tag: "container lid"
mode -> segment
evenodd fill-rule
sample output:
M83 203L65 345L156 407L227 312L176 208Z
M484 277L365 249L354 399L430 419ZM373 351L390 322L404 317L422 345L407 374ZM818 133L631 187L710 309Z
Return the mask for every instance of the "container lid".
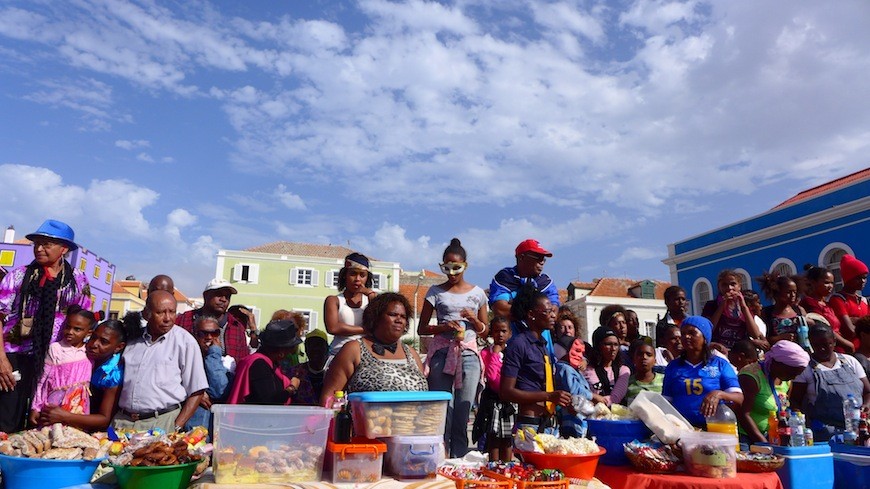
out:
M832 450L832 446L827 443L816 443L812 446L799 447L781 446L772 446L774 453L778 455L791 456L819 455L830 454Z
M253 405L231 404L214 404L211 409L215 413L227 414L234 413L242 413L254 415L310 415L312 414L334 416L334 410L321 407L309 406L275 406Z
M404 444L415 445L434 444L443 443L444 439L441 435L409 435L405 436L395 436L380 438L389 444Z
M680 437L680 441L686 443L707 443L716 444L737 445L737 437L729 434L719 433L687 431L683 431Z
M384 453L387 451L386 443L376 440L361 438L354 438L350 444L340 444L329 441L327 443L327 451L343 455L350 454L369 454L376 455Z
M840 443L830 443L830 448L833 453L844 453L865 456L870 456L870 447L865 447L854 445L848 445Z
M383 392L358 392L349 394L347 397L350 401L356 401L377 403L380 402L399 402L422 401L444 401L452 399L451 393L440 391L385 391Z

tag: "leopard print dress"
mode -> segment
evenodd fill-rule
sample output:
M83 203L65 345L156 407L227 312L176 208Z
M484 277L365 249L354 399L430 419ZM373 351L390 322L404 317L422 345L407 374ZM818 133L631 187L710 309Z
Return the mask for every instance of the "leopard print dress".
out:
M350 392L393 391L428 391L428 384L412 355L408 346L402 343L402 347L406 358L404 362L389 362L376 358L362 339L358 339L361 355L360 362L345 389Z

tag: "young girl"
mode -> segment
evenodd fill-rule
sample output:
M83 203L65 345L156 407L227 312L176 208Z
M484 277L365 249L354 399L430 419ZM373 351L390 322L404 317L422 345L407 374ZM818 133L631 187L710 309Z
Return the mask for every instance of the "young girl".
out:
M556 363L555 378L555 384L557 388L569 392L572 396L580 396L587 400L592 401L592 393L588 383L582 372L586 369L585 344L581 339L570 336L562 336L557 341L556 352L562 358ZM582 410L578 413L572 401L572 406L567 406L561 410L560 425L560 432L563 437L585 437L587 428L586 417L594 410L591 403L586 404L591 408L586 411Z
M123 366L120 360L128 338L141 332L138 322L131 326L117 320L108 320L99 324L92 332L86 345L87 355L94 365L90 381L90 403L93 411L80 414L70 413L57 406L46 406L40 413L39 424L44 426L59 423L72 426L89 432L106 430L117 407L123 375Z
M90 412L89 382L92 372L92 363L85 352L85 340L96 321L94 314L74 304L68 308L60 340L50 345L46 355L44 369L36 388L31 406L30 423L36 426L40 412L46 406L60 406L63 410L76 414L86 414Z
M362 320L363 313L370 299L376 294L370 289L373 284L373 278L369 270L370 263L367 257L358 253L351 253L345 257L344 267L339 270L338 285L339 294L327 297L324 303L324 320L327 332L335 336L329 348L329 357L327 365L346 343L359 338L363 335Z
M781 340L786 340L798 342L798 329L800 325L806 323L806 312L802 307L793 305L796 300L798 287L794 280L787 276L781 276L775 272L764 274L757 279L766 297L773 301L773 305L762 308L762 318L767 326L767 339L771 345Z
M623 364L620 353L620 343L616 332L609 328L601 326L593 334L592 350L590 354L589 364L585 371L585 376L593 392L593 403L603 403L608 406L621 403L627 391L628 382L630 375L630 368Z
M625 404L629 406L636 396L642 391L649 391L661 393L663 382L663 375L657 374L652 370L655 365L656 352L654 348L647 342L642 339L638 339L633 342L630 348L630 355L632 359L634 367L634 373L629 379L629 383L627 393L625 399Z
M430 287L427 292L417 329L420 335L435 335L430 345L424 369L428 377L429 389L453 393L453 399L448 405L447 420L445 431L445 444L451 457L463 457L468 451L467 426L471 408L475 401L482 376L482 363L478 351L477 341L478 335L485 335L487 315L487 296L481 288L464 280L464 272L467 267L467 255L459 240L454 237L442 255L441 269L447 276L447 282ZM429 324L433 311L438 318L435 326Z
M499 395L501 380L501 369L503 362L505 347L511 335L510 322L505 317L496 316L490 321L489 334L493 344L480 351L480 355L483 361L486 385L482 393L479 407L473 430L473 441L477 442L485 433L486 437L486 446L490 459L508 462L512 459L512 430L515 418L515 408L512 403L502 401Z
M703 308L702 315L710 320L713 325L712 342L721 344L730 349L736 342L742 339L763 339L754 320L754 314L749 310L741 291L741 281L739 275L732 270L723 270L717 278L717 286L719 294L715 299L707 302Z

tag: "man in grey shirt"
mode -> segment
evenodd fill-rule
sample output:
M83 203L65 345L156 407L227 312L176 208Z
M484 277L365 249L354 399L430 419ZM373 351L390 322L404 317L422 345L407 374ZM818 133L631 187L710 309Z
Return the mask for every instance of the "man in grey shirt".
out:
M175 325L177 303L173 295L166 291L158 290L148 295L143 316L147 323L147 330L144 335L128 344L122 356L124 364L124 378L117 412L112 423L116 429L148 430L156 427L170 432L182 428L195 411L208 384L200 348L195 339L182 328Z

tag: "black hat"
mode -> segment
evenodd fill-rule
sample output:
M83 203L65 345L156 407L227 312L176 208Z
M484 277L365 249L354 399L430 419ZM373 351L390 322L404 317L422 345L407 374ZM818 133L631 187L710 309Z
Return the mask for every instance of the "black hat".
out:
M599 343L603 342L607 337L611 336L618 337L614 330L610 328L605 326L601 326L593 332L592 341L593 346L596 348L598 347Z
M287 320L270 321L259 336L259 340L262 346L273 348L290 348L303 342L297 335L297 326L293 321Z

